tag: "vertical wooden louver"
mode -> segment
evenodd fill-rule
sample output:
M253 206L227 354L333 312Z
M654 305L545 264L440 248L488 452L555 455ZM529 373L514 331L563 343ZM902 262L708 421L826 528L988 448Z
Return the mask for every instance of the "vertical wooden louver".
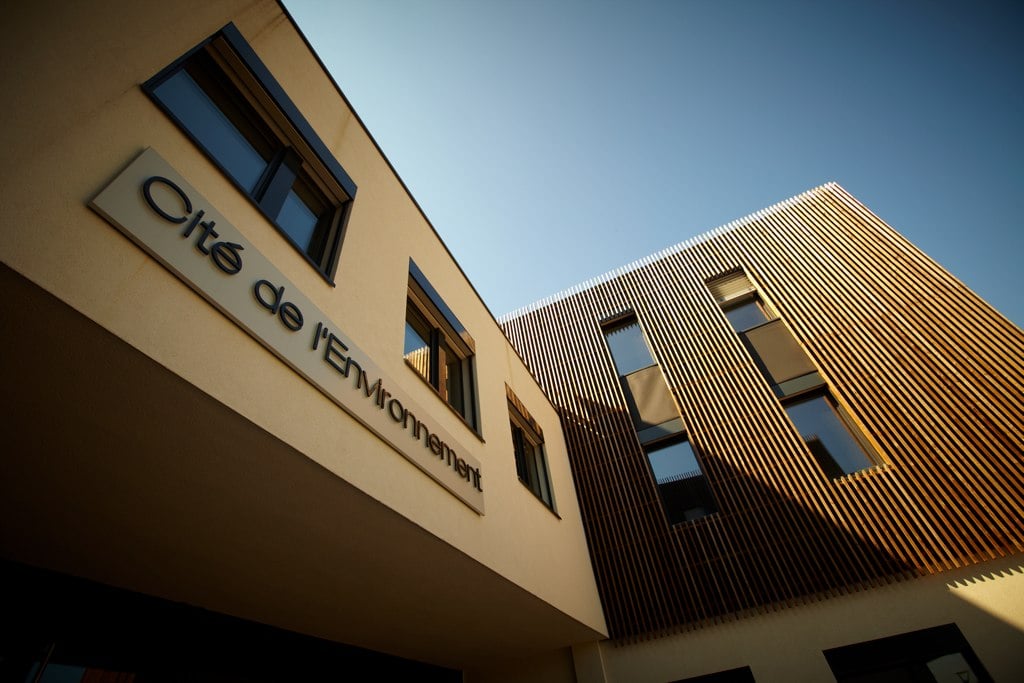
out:
M595 568L612 636L627 637L696 626L732 615L769 609L941 571L1024 551L1024 340L1022 332L834 183L810 192L507 319L502 326L561 413ZM793 332L838 402L877 449L886 464L839 479L827 477L787 417L782 404L729 323L707 282L741 271ZM677 402L688 440L699 453L717 503L717 515L669 526L598 323L624 310L635 310Z

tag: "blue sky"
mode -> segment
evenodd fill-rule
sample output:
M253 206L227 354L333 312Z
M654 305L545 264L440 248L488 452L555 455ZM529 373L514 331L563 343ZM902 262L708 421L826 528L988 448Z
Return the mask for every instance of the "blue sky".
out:
M504 313L833 179L1017 323L1024 326L1024 301L1019 284L1024 243L1024 3L729 1L658 2L431 0L284 0L289 10L494 314Z

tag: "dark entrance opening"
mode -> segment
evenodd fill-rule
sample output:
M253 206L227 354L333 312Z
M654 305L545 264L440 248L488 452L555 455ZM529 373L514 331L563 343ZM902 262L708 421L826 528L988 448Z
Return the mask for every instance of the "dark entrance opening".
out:
M135 683L206 682L261 683L314 680L360 681L365 680L413 680L431 683L456 683L462 681L462 672L299 634L201 609L0 560L0 681L23 683Z

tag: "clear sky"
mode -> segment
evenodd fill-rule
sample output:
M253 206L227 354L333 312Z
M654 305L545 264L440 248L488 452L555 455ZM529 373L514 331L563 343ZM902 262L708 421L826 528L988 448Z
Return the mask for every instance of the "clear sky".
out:
M837 182L1014 321L1024 326L1024 219L1024 2L782 1L577 2L573 0L284 0L287 7L494 314L500 315L830 180Z

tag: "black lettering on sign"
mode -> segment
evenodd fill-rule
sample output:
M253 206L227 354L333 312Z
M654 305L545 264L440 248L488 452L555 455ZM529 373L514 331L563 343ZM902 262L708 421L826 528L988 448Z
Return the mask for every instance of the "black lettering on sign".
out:
M266 279L261 279L254 284L253 293L258 303L272 314L277 314L283 325L293 332L301 329L304 323L301 311L295 304L284 300L285 287L276 287ZM268 294L271 298L267 299Z
M231 242L217 242L211 246L210 250L212 259L217 267L222 271L230 275L236 274L241 271L242 265L241 257L238 252L244 249L243 245Z
M144 181L142 188L143 197L151 209L163 218L173 223L180 224L186 222L188 215L192 213L193 207L190 199L180 187L172 181L161 176L152 176ZM183 216L178 216L167 212L158 204L153 196L152 188L155 182L168 188L180 198L185 210Z

